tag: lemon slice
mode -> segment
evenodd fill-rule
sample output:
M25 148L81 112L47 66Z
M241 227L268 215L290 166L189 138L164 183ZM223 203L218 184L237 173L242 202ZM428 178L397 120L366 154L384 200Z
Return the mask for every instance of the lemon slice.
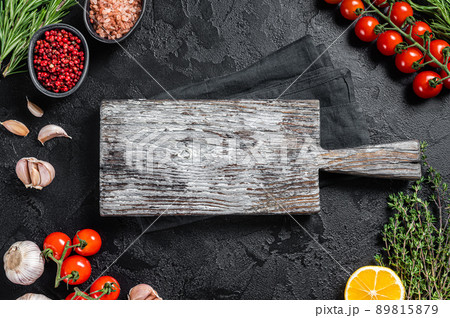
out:
M353 273L346 284L345 293L345 300L403 300L405 297L405 289L400 278L394 271L389 268L378 266L366 266L360 268Z

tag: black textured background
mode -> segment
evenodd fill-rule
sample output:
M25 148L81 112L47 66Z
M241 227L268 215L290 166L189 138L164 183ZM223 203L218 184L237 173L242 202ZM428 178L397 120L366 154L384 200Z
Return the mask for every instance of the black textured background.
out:
M141 231L140 223L134 218L100 218L98 208L98 172L99 106L102 99L148 98L163 91L120 47L100 44L89 37L83 25L81 8L75 8L65 21L80 29L88 39L91 51L91 63L89 75L79 91L64 100L52 100L41 95L33 86L27 74L0 79L0 120L15 119L25 122L32 131L25 140L0 129L0 255L4 254L10 245L17 240L32 240L41 245L46 235L54 231L62 231L73 237L74 229L89 228L100 229L104 242L101 253L91 258L94 278L116 258ZM117 278L122 285L124 298L129 288L138 283L150 283L165 299L342 299L344 286L348 276L291 218L287 217L220 217L168 230L146 234L107 272ZM156 0L150 1L142 24L123 46L168 89L239 70L306 34L313 35L315 44L331 44L350 23L341 19L335 7L324 4L322 0L299 1L289 0ZM372 143L382 143L408 139L428 140L430 161L447 176L450 164L448 157L449 129L448 95L445 91L437 98L423 102L414 97L410 85L412 78L395 70L393 59L381 56L373 45L361 44L350 29L329 48L335 67L348 67L352 72L357 99L364 109L369 125ZM406 189L407 183L372 179L356 179L321 189L322 212L317 215L297 218L349 273L361 266L373 263L373 257L380 249L380 232L390 213L385 207L388 193ZM15 175L14 168L18 158L32 156L54 163L58 176L50 187L41 192L26 190ZM65 297L69 293L64 286L53 290L54 265L48 264L44 276L35 284L29 287L13 285L0 271L0 299L14 299L27 292L39 292L56 299ZM75 140L54 140L41 148L36 139L39 129L47 123L60 124ZM46 113L42 119L33 118L26 109L25 95L45 109Z

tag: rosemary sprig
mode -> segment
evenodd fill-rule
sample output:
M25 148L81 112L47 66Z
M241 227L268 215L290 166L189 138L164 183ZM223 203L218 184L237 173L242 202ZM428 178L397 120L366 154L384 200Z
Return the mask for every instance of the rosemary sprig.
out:
M450 199L447 183L443 182L442 176L428 163L425 151L427 144L422 143L422 158L425 171L425 175L412 186L412 190L408 193L401 193L389 195L388 205L395 213L384 227L382 234L385 245L384 250L388 266L395 270L402 280L405 286L407 299L450 299L450 279L448 275L450 268L450 232L448 211L450 207ZM379 264L383 266L383 258L380 254L374 257Z
M450 41L450 0L405 0L410 4L412 8L422 16L430 26L435 34L439 37Z
M27 56L29 42L33 34L40 28L46 25L60 22L63 17L68 14L70 8L78 2L75 0L0 0L0 69L4 77L17 73L24 72L22 68L25 64L24 62Z

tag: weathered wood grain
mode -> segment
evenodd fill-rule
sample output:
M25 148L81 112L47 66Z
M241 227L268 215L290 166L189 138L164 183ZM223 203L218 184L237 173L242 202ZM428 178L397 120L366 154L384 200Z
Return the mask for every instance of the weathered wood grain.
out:
M326 171L349 174L378 177L379 178L391 178L413 180L420 178L421 174L420 155L419 150L420 146L418 141L407 141L371 146L367 146L355 148L329 151L322 153L321 156L324 161L322 169Z
M101 214L105 216L120 215L157 215L163 213L167 215L236 214L314 213L320 210L318 179L319 168L329 171L374 176L412 179L420 177L419 151L418 142L409 142L349 149L326 151L320 147L319 106L318 101L174 101L104 101L101 110L101 155L100 162Z

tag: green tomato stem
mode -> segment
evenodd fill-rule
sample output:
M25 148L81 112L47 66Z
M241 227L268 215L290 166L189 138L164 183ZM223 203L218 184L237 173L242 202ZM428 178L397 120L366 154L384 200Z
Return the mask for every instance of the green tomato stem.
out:
M73 277L72 272L71 274L64 276L65 277L58 277L58 273L57 276L55 284L55 288L57 288L59 286L60 282L66 279L67 279L67 282ZM59 275L60 276L60 272Z
M87 300L98 300L101 298L96 298L92 297L89 295L87 295L78 288L76 286L74 289L75 293L71 300L73 300L78 297L81 297Z
M81 297L87 300L100 300L103 296L108 295L112 292L114 292L118 290L114 288L115 283L106 283L103 287L102 289L98 290L92 292L88 295L81 291L79 288L75 287L74 289L75 293L71 300L73 300L77 297ZM97 297L95 297L89 296L96 293L102 293Z
M57 266L57 269L55 281L55 288L59 287L61 281L62 281L67 278L73 278L72 273L64 277L61 277L61 270L63 262L69 249L79 247L83 245L82 241L78 244L73 245L69 245L69 242L66 242L63 251L59 260L54 257L53 252L51 249L47 249L42 252L45 258L48 258L55 262Z

